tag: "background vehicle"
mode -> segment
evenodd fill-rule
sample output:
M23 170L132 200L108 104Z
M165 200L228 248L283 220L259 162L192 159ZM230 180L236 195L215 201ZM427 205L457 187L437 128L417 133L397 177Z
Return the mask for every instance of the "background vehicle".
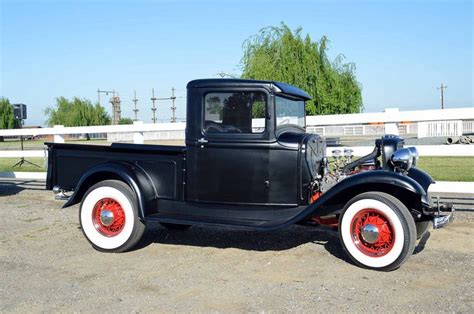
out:
M306 92L287 84L278 82L229 79L193 80L188 84L186 142L186 147L148 145L118 144L103 146L48 144L49 150L47 188L57 192L74 191L65 207L81 202L80 221L85 236L97 250L111 252L127 251L138 242L143 232L146 221L155 219L167 227L183 229L191 225L227 226L261 231L280 228L293 224L323 223L337 220L343 246L354 262L365 267L382 270L396 269L412 254L416 239L424 233L432 220L435 227L441 227L450 221L452 214L442 215L440 211L453 211L450 205L433 206L427 192L433 181L429 175L414 167L418 156L415 148L404 148L403 139L395 136L386 136L376 141L374 152L353 162L351 151L335 151L333 163L325 155L326 144L319 135L305 133L305 101L311 98Z

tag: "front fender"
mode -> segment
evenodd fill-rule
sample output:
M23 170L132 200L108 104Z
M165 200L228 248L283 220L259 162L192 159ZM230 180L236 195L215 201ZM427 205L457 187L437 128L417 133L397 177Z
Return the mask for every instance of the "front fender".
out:
M411 168L408 173L408 176L418 182L422 187L425 191L427 194L429 186L435 182L434 180L429 174L422 170L417 168Z
M382 170L375 170L360 173L349 177L343 180L335 185L309 206L299 215L300 221L314 215L321 216L327 215L333 211L332 207L327 205L338 204L345 204L351 198L360 193L371 191L379 191L394 195L398 193L408 194L414 197L426 198L427 193L423 187L417 181L410 177L398 173Z
M154 199L157 195L155 187L143 169L133 164L122 162L115 162L111 163L106 163L95 166L82 175L76 186L73 194L68 201L64 204L63 208L65 208L81 202L84 195L89 188L98 182L110 179L120 179L130 186L137 198L140 219L144 221L145 217L147 200Z
M417 168L411 168L409 172L408 171L408 176L418 182L423 188L426 193L426 194L422 196L422 202L423 202L425 206L431 206L431 200L428 193L429 186L435 182L431 176L427 173L424 171Z

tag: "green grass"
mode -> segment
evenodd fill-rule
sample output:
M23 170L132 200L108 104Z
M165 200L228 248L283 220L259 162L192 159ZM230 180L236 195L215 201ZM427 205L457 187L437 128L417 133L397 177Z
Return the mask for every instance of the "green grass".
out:
M429 173L436 181L463 181L474 182L474 157L420 157L417 167Z
M39 168L32 165L30 165L26 163L21 166L22 167L17 167L13 168L13 165L18 162L21 158L0 158L0 172L8 172L12 171L19 172L43 172L47 170L44 166L45 162L45 158L25 158L25 160L27 160L36 164L40 166Z
M426 171L437 181L463 181L474 182L474 157L421 157L417 166L417 167ZM16 167L12 167L20 158L0 158L0 172L9 171L39 172L46 171L44 165L46 161L42 158L29 158L25 159L42 166L39 168L26 164L25 164L20 168Z

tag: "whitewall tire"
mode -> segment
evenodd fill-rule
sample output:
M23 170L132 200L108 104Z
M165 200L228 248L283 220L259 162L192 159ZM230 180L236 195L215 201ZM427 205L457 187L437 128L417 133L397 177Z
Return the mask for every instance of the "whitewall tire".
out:
M343 209L339 224L340 239L347 254L357 265L373 269L388 271L400 267L409 257L413 252L416 239L416 228L413 218L404 204L394 197L388 194L379 192L367 192L359 195L350 200Z
M81 227L84 234L93 247L101 251L108 252L123 252L133 247L140 239L145 229L145 225L139 220L136 198L130 187L121 181L111 180L107 180L98 183L91 187L86 193L82 201L79 214Z

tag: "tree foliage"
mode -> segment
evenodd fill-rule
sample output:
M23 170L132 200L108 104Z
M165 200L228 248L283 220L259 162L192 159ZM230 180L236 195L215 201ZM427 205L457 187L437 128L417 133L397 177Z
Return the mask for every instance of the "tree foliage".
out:
M13 108L13 107L10 103L8 98L2 98L4 97L0 98L0 129L11 129L15 127L16 125L14 117Z
M49 107L44 111L47 116L47 123L49 126L58 125L63 125L67 127L76 126L82 126L105 125L110 124L111 120L104 107L103 107L98 104L93 105L90 100L82 99L76 97L71 100L62 97L57 98L55 107Z
M133 124L133 119L132 119L128 117L123 117L119 120L119 124L122 125L126 125Z
M324 36L317 42L313 42L309 35L302 37L302 28L298 28L293 33L283 22L279 27L268 27L263 29L257 34L244 41L244 55L241 62L242 70L242 78L281 81L294 85L308 92L314 98L307 102L306 110L308 115L321 114L353 113L360 112L363 108L360 86L356 79L355 72L355 64L343 62L345 57L341 54L333 61L329 60L327 53L328 39Z

